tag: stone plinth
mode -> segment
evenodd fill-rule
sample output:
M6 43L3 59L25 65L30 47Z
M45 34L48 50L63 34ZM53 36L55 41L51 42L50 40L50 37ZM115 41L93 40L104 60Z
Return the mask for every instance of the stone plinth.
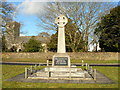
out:
M80 68L75 68L63 67L48 67L44 68L44 71L49 71L54 72L52 71L59 72L80 72L84 71Z
M70 67L70 58L68 54L66 53L56 53L53 57L52 67L53 66L65 66Z
M65 32L64 27L59 27L58 30L58 42L57 49L57 53L66 53L65 40Z

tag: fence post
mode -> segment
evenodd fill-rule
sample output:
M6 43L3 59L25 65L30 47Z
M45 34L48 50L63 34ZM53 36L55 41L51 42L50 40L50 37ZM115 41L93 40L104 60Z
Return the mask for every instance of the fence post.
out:
M96 69L94 69L94 80L96 80Z
M71 68L69 68L69 77L71 80Z
M41 66L40 62L39 64L39 68Z
M31 69L31 74L32 72L32 65L30 71Z
M92 71L92 66L90 68Z
M25 80L27 77L28 71L26 67L25 70Z
M90 74L92 74L93 76L92 70L93 72L92 67L93 66L90 66Z
M47 60L47 66L49 66L49 60Z
M48 68L48 78L52 77L51 76L50 68Z
M86 71L87 69L87 62L86 64Z
M84 61L82 59L82 66L84 66Z
M88 71L89 69L89 63L88 65Z
M35 72L37 70L36 67L37 65L35 63Z

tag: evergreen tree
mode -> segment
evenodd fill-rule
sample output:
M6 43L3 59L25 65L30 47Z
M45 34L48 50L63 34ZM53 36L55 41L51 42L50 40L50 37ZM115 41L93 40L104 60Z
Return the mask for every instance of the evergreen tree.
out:
M102 18L100 23L98 23L98 27L97 27L95 32L99 37L100 48L105 51L108 52L119 52L120 50L120 40L119 42L120 38L120 6L118 6L114 8L110 11L111 12L103 17Z
M25 47L24 51L29 52L36 52L40 51L41 53L42 49L43 49L40 41L34 39L34 37L33 37L25 44L24 45L24 49Z
M2 43L1 41L2 45L2 52L6 51L6 45L5 36L3 34L2 39Z

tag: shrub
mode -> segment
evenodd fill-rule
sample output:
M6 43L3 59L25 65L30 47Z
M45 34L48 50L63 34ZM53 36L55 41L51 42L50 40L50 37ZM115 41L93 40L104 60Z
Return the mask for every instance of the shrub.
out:
M34 37L32 37L28 42L24 44L24 51L27 52L36 52L40 51L41 52L43 48L40 41L34 39Z

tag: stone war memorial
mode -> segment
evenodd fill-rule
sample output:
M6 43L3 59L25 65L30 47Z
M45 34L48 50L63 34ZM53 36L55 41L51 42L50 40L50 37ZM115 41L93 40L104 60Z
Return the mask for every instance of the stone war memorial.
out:
M70 60L70 56L66 53L65 40L65 26L68 22L68 21L67 17L63 15L59 15L55 20L56 25L58 26L58 40L57 49L57 53L53 55L52 60L52 64L50 67L48 61L47 62L47 67L43 68L44 69L40 69L38 68L42 65L38 64L35 64L35 66L32 66L28 68L25 68L25 72L7 80L8 81L17 81L28 82L49 83L91 83L108 84L112 84L116 83L109 78L107 77L106 76L95 69L93 69L88 63L84 64L84 62L82 59L82 63L81 68L72 65Z
M57 53L53 56L52 61L52 66L47 67L42 70L36 72L32 75L27 78L36 79L36 78L40 79L44 79L42 78L47 79L72 79L70 78L75 79L86 79L84 78L88 79L89 75L85 70L84 72L81 68L77 68L73 66L71 66L70 59L69 55L66 53L65 40L65 25L66 25L68 21L67 17L63 15L59 15L55 20L55 22L58 26L58 38ZM85 77L85 74L87 74L87 77Z
M58 80L60 79L67 80L65 79L70 80L82 80L80 79L85 80L89 80L93 79L94 78L95 81L95 79L96 71L91 69L91 74L93 75L93 78L92 78L90 74L85 70L80 69L82 68L78 68L75 66L71 66L70 58L68 54L66 53L65 40L65 26L68 22L68 21L67 17L63 15L59 15L55 20L56 25L57 23L58 29L58 37L57 52L54 56L53 54L52 62L52 66L49 66L41 70L37 70L36 72L29 76L25 76L26 78L31 79L58 79ZM87 64L87 66L86 69L88 66Z
M63 16L65 15L62 15L58 16L55 20L55 22L58 26L58 39L57 52L53 57L52 67L53 66L65 66L70 67L71 63L70 65L70 58L66 52L65 41L65 25L66 25L68 21L67 17Z

